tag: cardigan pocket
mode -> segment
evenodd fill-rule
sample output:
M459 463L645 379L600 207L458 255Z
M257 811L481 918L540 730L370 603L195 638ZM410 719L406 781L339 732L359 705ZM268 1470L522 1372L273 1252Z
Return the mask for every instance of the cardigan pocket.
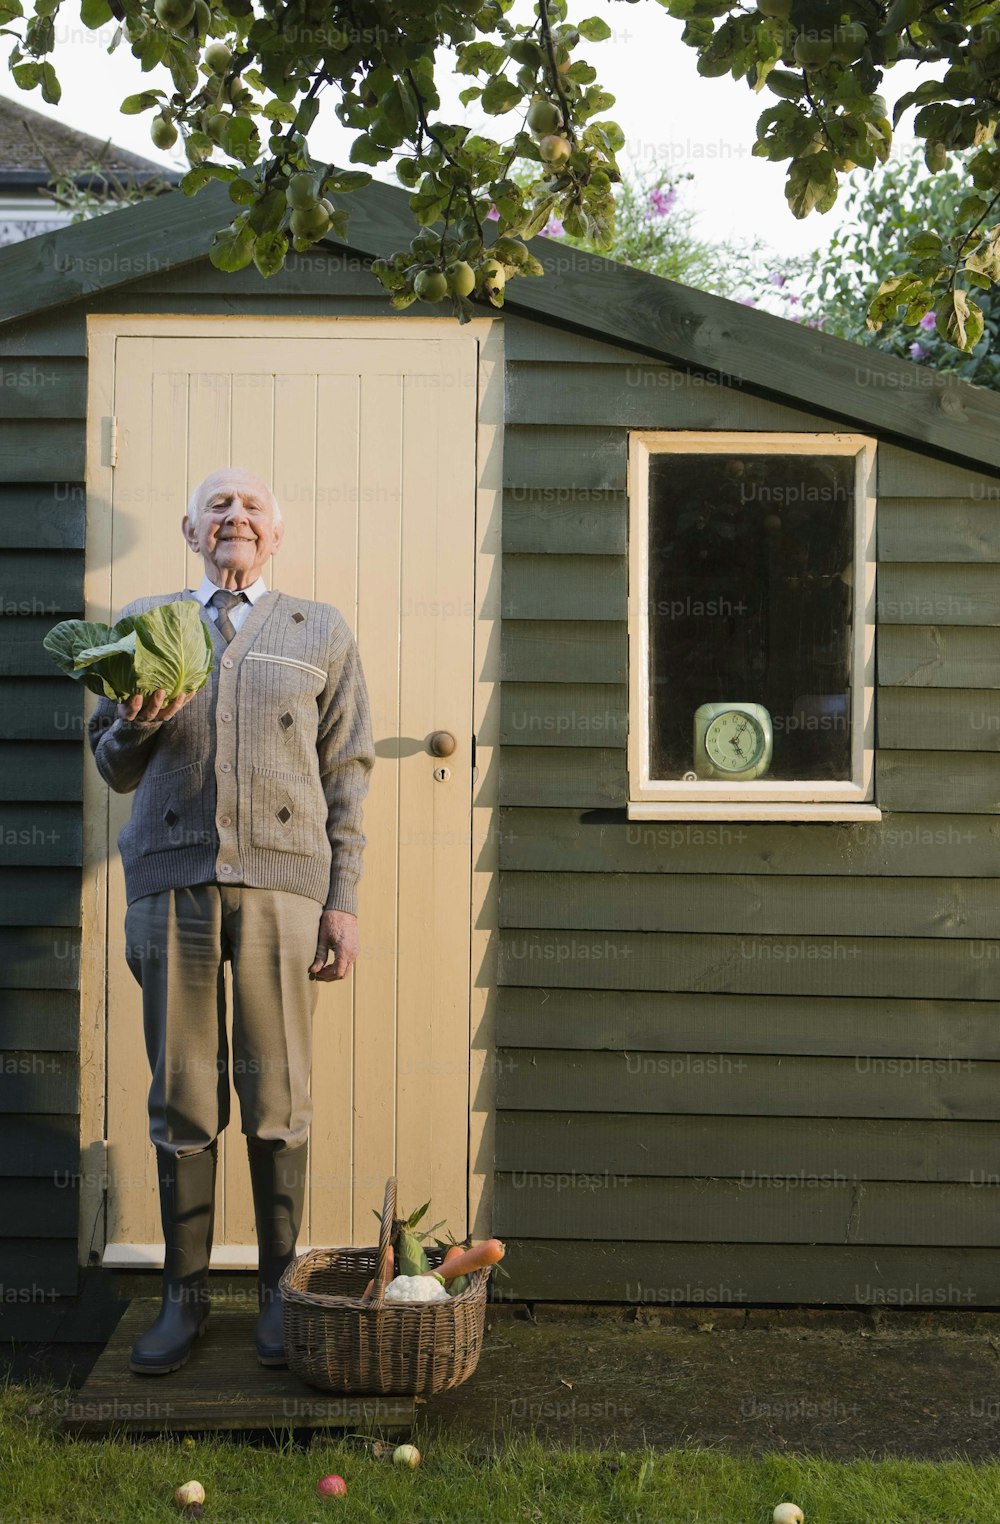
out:
M252 770L250 809L250 841L253 848L308 854L316 849L317 786L312 776L256 767ZM324 819L326 805L323 799Z
M142 802L142 814L146 822L147 840L134 842L133 846L141 852L179 850L213 845L215 837L214 823L203 785L203 763L198 761L165 772L148 775L148 793Z

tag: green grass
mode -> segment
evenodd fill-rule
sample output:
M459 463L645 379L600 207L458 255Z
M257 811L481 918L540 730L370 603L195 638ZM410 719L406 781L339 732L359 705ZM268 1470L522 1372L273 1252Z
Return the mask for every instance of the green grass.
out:
M414 1473L377 1458L362 1435L333 1440L320 1433L307 1448L280 1434L268 1445L199 1438L66 1438L59 1431L57 1411L70 1392L49 1386L9 1384L0 1388L0 1524L143 1524L180 1519L172 1495L177 1484L196 1477L206 1488L205 1524L318 1524L330 1518L349 1524L593 1524L769 1524L775 1503L792 1499L804 1509L807 1524L993 1524L1000 1519L1000 1465L896 1461L839 1463L791 1455L752 1459L692 1448L637 1452L545 1448L531 1437L436 1432L432 1419L413 1435L425 1459ZM316 1499L316 1479L330 1471L344 1475L349 1491L344 1499Z

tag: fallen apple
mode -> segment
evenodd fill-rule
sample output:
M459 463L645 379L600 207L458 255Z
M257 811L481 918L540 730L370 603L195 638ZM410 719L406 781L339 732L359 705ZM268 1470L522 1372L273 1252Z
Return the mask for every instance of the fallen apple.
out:
M319 1497L326 1498L344 1496L348 1490L345 1480L340 1475L332 1474L323 1477L316 1483L316 1492Z
M795 1503L786 1502L776 1506L773 1513L774 1524L804 1524L804 1516L802 1511Z
M394 1448L393 1457L393 1463L415 1469L420 1465L421 1457L419 1450L411 1444L404 1444Z
M175 1490L174 1499L177 1507L186 1511L203 1505L205 1501L205 1493L203 1485L194 1479L181 1485Z

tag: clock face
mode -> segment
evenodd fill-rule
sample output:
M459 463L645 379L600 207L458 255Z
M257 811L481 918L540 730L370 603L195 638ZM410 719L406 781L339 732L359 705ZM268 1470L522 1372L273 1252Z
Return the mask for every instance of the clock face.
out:
M715 766L728 772L739 773L753 767L765 749L765 737L763 729L753 717L733 709L717 716L706 729L704 742L706 753Z

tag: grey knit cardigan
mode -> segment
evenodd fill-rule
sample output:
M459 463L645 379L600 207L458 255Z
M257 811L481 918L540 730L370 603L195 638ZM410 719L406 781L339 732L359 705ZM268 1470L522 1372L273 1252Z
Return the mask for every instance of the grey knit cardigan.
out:
M164 722L121 721L115 702L101 697L89 725L89 742L100 774L115 792L136 792L130 820L118 835L128 902L157 891L208 882L288 891L305 896L325 907L355 913L363 850L362 811L374 758L368 696L356 643L343 615L332 606L271 591L255 603L228 646L204 608L200 613L211 634L215 656L211 679L172 719ZM195 594L189 591L137 599L121 612L128 615Z

